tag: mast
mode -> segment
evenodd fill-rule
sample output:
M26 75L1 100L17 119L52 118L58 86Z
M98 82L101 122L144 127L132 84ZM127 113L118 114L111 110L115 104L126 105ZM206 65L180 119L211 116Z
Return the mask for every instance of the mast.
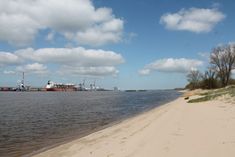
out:
M86 90L85 87L85 79L83 79L82 88L82 90Z
M24 91L25 91L25 83L24 85L25 81L24 79L25 79L24 71L22 74L22 79L21 90Z
M96 89L96 80L94 80L94 82L93 87L95 91Z
M24 86L24 73L23 71L22 79L22 83Z

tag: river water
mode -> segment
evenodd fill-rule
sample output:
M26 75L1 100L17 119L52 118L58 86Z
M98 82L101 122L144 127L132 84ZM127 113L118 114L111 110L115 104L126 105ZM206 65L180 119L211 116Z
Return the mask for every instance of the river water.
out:
M154 90L156 91L136 92L73 92L0 92L0 157L16 157L23 156L48 147L83 136L109 125L124 119L135 115L173 100L177 98L180 94L173 90Z

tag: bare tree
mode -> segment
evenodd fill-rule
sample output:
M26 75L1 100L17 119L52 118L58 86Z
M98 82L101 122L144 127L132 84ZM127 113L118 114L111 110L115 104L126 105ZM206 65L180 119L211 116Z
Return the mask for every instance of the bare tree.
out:
M194 89L198 88L199 86L199 84L202 78L202 74L197 70L191 70L187 76L187 79L190 84L191 84L191 88Z
M210 58L210 62L212 65L217 74L220 79L221 83L223 87L227 86L231 76L231 72L235 67L235 45L229 44L224 46L219 46L213 49Z
M210 89L216 88L218 87L217 80L216 71L213 70L213 68L207 68L209 69L205 71L203 78L203 88Z

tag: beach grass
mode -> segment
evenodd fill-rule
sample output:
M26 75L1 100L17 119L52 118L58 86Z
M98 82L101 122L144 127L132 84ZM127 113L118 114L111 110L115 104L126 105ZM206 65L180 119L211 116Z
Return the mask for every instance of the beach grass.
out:
M201 97L189 100L188 103L194 103L207 101L212 100L216 98L224 95L228 95L232 97L235 97L235 86L229 86L227 87L214 90L210 90L210 91L199 94L199 95L203 97Z

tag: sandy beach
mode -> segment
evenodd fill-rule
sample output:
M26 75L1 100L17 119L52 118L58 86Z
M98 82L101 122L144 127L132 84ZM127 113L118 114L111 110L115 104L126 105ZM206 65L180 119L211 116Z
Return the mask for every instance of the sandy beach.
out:
M155 156L164 157L235 157L235 104L216 100L200 103L187 103L182 96L176 100L132 118L130 118L120 123L100 131L94 133L87 136L59 146L36 155L34 157L87 157L91 156L98 157L157 157Z

